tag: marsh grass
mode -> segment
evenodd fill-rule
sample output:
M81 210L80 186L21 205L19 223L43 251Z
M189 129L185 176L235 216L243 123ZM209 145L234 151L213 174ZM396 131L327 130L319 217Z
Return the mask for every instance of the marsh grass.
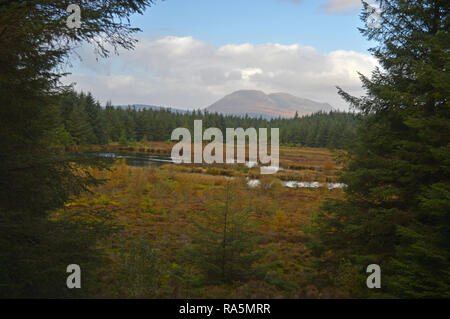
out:
M290 189L282 186L281 182L287 180L297 180L301 181L334 179L339 167L336 163L331 166L328 162L333 155L328 151L311 149L299 150L284 148L290 157L302 155L305 163L320 162L318 170L285 170L269 176L260 176L258 168L249 168L242 165L225 166L164 165L157 169L133 167L127 166L124 160L117 161L109 170L91 170L93 176L107 180L104 184L91 189L91 193L87 193L66 204L66 211L92 207L111 211L123 229L116 235L99 242L99 246L107 252L109 262L103 266L101 279L108 283L108 289L98 290L96 297L150 297L209 298L213 297L236 298L248 296L293 298L306 295L305 289L311 284L308 272L312 271L312 256L305 244L304 228L309 225L311 214L318 209L322 201L328 197L340 198L343 190L313 189ZM274 265L267 273L265 279L234 283L229 285L198 283L198 269L179 257L180 251L192 244L193 225L192 221L210 212L210 208L220 204L216 200L231 179L238 189L235 206L252 214L256 233L260 237L259 248L272 247L260 262ZM164 271L153 277L141 274L146 268L142 264L145 256L131 256L142 252L149 252L149 260L163 265ZM262 187L252 189L247 186L247 178L259 178ZM135 285L142 275L152 288L147 290L143 286ZM127 258L120 255L131 246L136 247ZM122 278L129 278L134 282L129 291ZM316 295L321 296L322 288L308 288L312 291L317 291ZM130 258L137 258L135 265ZM319 160L309 158L318 155ZM157 255L151 255L157 250Z

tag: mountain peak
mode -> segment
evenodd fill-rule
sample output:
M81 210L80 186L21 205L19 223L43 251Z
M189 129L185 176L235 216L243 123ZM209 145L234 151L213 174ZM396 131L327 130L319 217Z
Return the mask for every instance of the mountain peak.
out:
M297 97L288 93L280 92L268 94L258 90L239 90L227 95L210 106L206 108L207 111L220 113L230 115L245 116L246 114L252 117L257 117L261 116L265 118L269 118L284 117L289 118L294 117L296 112L300 115L306 115L320 111L331 111L332 107L327 103L320 103L308 99Z

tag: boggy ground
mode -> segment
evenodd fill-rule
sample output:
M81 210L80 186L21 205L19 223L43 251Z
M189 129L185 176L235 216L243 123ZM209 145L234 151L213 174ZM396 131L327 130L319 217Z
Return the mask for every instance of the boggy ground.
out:
M282 169L275 175L279 179L285 181L293 180L302 181L335 182L337 178L336 174L342 167L346 153L341 150L332 150L320 148L294 147L280 146L280 166ZM117 143L111 143L107 145L93 145L83 148L83 151L110 152L125 152L155 155L163 155L170 156L174 143L170 142L137 142L125 146ZM233 175L246 176L252 178L260 178L260 169L256 167L249 169L243 165L236 165L232 167L226 164L203 165L197 164L184 165L181 170L193 172L206 173L214 175ZM246 150L246 160L248 160L248 144ZM224 155L226 153L224 148Z
M159 298L163 297L176 298L299 298L342 297L339 291L325 287L316 287L311 280L314 273L311 255L305 244L305 230L309 225L309 221L326 197L342 197L342 190L314 189L292 189L282 186L280 180L305 180L334 181L340 165L336 160L337 153L322 149L281 147L282 165L287 169L276 174L262 177L256 168L249 169L243 165L223 166L176 165L170 164L155 169L126 166L125 161L117 161L110 171L91 170L93 176L107 180L104 184L66 204L65 213L74 213L84 210L104 210L112 213L115 223L123 228L98 244L106 253L104 266L96 274L96 284L92 292L92 297ZM194 225L206 215L221 210L225 188L230 182L233 201L230 210L244 212L250 216L255 234L256 247L265 251L261 258L254 263L265 266L265 276L230 282L209 281L188 258L183 258L183 251L191 246L196 229ZM247 187L247 178L261 179L261 187L253 188Z

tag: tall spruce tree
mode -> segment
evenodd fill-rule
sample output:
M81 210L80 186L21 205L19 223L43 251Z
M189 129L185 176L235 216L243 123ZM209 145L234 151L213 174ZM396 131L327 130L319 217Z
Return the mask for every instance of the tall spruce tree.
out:
M82 262L93 251L90 247L95 241L80 234L80 227L48 219L49 212L60 207L73 195L85 190L96 181L88 174L80 174L81 167L68 160L63 148L54 148L61 134L51 135L61 131L57 103L62 90L59 80L63 75L61 67L75 47L84 41L94 44L100 56L107 57L111 49L123 48L132 49L135 42L133 35L138 30L129 24L128 18L135 13L142 13L153 0L134 0L124 1L94 0L90 1L74 0L0 0L0 268L0 293L2 297L50 297L65 296L69 294L63 282L54 280L61 277L69 260ZM80 29L69 29L66 24L68 16L66 10L70 4L78 4L82 11L82 22ZM78 245L72 245L69 238L78 238Z
M92 126L90 124L88 116L85 111L83 107L79 106L75 106L72 111L67 121L66 129L74 139L76 143L81 144L86 144L95 140L96 142L96 137L93 130Z
M185 261L197 267L202 276L204 283L208 284L231 284L237 282L245 282L252 279L264 279L264 266L254 264L260 260L264 252L256 246L258 238L250 219L250 213L242 209L236 201L236 195L239 189L239 184L229 181L225 184L223 192L202 217L194 221L195 229L192 245L186 248L182 255Z
M322 272L328 274L328 281L322 284L339 284L331 279L340 277L336 270L352 272L354 281L348 284L350 294L357 296L377 295L414 298L437 297L450 297L450 155L449 142L450 132L449 107L450 73L449 2L444 0L386 0L381 2L382 20L380 28L366 28L361 30L366 37L379 43L372 51L382 67L374 71L370 79L361 75L362 84L368 94L364 97L356 98L339 89L341 96L359 111L366 115L359 131L359 139L341 179L347 186L344 200L329 200L316 218L316 230L312 239L313 249ZM382 288L376 291L365 288L366 267L371 263L380 264L382 271ZM361 16L363 22L367 20L369 13L364 10Z

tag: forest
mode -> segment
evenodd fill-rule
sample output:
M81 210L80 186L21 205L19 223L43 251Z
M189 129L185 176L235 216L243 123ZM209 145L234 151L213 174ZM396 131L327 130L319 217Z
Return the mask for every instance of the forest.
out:
M356 136L356 128L360 116L353 113L339 112L338 111L326 113L319 112L311 115L290 119L282 118L268 120L260 118L242 117L210 113L200 110L183 113L173 112L169 110L136 109L135 107L115 107L108 103L105 107L101 107L90 92L86 94L69 91L62 96L59 105L60 123L61 121L60 134L67 137L64 143L68 146L72 144L106 144L112 142L120 142L124 145L138 141L165 141L170 140L171 134L174 129L179 127L188 128L192 131L195 118L203 120L205 129L211 127L217 127L223 131L227 128L280 128L280 143L286 145L295 145L311 147L322 147L334 149L343 149L349 147Z
M82 42L92 45L100 58L108 58L118 49L133 50L138 30L129 20L155 4L153 0L31 1L0 0L0 298L393 298L397 299L450 298L450 39L449 2L444 0L384 0L381 28L359 28L372 47L370 51L380 65L370 76L359 75L365 95L356 98L338 86L337 91L355 113L319 113L292 119L260 119L229 117L197 111L184 114L100 105L90 93L78 93L60 82L66 74L64 68ZM145 153L148 159L170 153L171 144L168 140L172 129L181 126L192 128L193 119L203 119L205 127L281 127L280 165L283 169L271 176L260 176L258 168L244 165L208 165L163 163L157 167L130 166L125 157L110 161L88 156L79 156L87 151ZM79 29L66 28L66 8L71 2L83 5L83 23ZM67 266L78 264L82 272L81 289L71 289L67 284ZM368 264L382 268L381 288L370 289L366 284ZM369 14L366 2L360 20L366 21Z

